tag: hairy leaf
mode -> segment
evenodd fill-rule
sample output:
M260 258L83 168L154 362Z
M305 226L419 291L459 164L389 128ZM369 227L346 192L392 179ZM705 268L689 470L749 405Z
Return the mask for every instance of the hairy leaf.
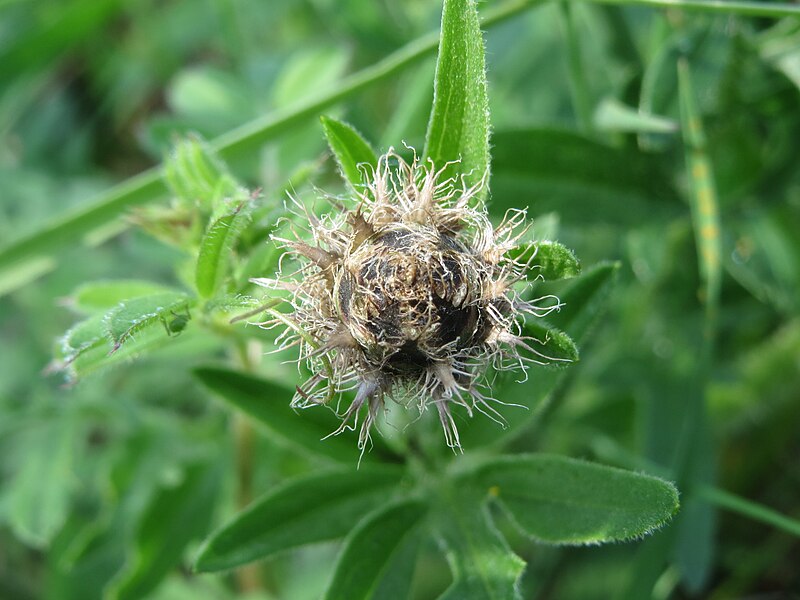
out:
M400 481L403 470L366 468L355 470L351 468L326 471L305 476L288 482L268 492L210 537L205 543L195 563L197 571L213 571L231 568L288 549L315 542L339 538L347 534L363 516L389 499L393 487Z
M438 58L434 83L434 99L428 127L424 157L431 159L437 168L442 169L449 162L460 161L445 168L445 177L456 177L463 174L467 184L473 186L481 183L488 174L490 166L489 147L489 133L490 125L486 81L483 38L474 0L444 0ZM485 195L487 186L483 185L482 195Z
M250 213L247 200L243 199L232 204L229 210L221 216L212 220L201 241L195 272L195 284L200 295L207 298L212 296L219 290L227 271L231 253L235 243L249 219Z
M164 319L170 319L180 312L184 312L188 310L191 300L189 296L181 292L169 291L124 301L105 315L104 322L109 336L114 345L114 350L118 349L129 337L147 327L157 323Z
M352 187L358 191L366 182L362 168L367 166L373 170L377 167L378 159L376 153L369 144L354 127L347 123L323 115L321 120L327 140L343 175Z
M579 261L571 250L557 242L545 240L523 244L515 248L509 253L512 258L521 263L529 265L526 274L528 279L549 281L577 276L581 269Z
M470 484L479 486L504 506L525 533L541 541L562 544L582 544L626 540L647 534L663 526L677 511L679 506L677 490L672 484L656 477L564 457L547 455L521 455L490 459L474 471L468 478Z

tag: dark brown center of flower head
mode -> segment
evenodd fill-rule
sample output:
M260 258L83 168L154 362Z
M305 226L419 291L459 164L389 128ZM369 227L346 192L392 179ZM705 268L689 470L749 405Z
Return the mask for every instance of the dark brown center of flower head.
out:
M428 367L430 363L471 343L478 325L480 289L484 276L479 259L452 236L444 235L430 227L402 225L382 232L367 240L345 259L337 291L340 317L360 345L387 368L412 374Z

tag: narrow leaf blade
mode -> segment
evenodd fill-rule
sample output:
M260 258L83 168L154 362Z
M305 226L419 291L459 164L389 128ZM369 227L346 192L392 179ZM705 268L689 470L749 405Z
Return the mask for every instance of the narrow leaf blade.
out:
M228 268L231 253L235 243L249 219L249 212L246 200L242 200L232 205L229 211L218 218L212 220L201 241L195 272L195 285L201 296L208 298L214 295L220 288Z
M474 0L445 0L442 17L440 44L434 83L434 99L427 132L424 156L432 160L437 169L445 168L444 177L454 177L462 175L469 186L479 185L488 175L490 162L489 153L489 115L483 38ZM455 164L445 165L453 161L461 161Z
M399 469L365 469L357 470L338 469L310 475L289 482L267 493L215 533L206 541L195 563L195 569L199 571L214 571L232 568L292 548L311 543L339 538L347 534L366 513L388 500L392 489L400 480L403 471Z
M655 477L559 456L543 455L502 456L488 461L471 473L470 481L484 490L501 503L525 533L541 541L560 544L582 544L626 540L650 533L666 524L677 511L679 506L677 490L672 484Z
M323 115L321 121L328 144L335 157L343 176L354 189L359 189L366 183L362 169L366 166L372 170L376 169L378 160L376 153L370 145L352 125Z

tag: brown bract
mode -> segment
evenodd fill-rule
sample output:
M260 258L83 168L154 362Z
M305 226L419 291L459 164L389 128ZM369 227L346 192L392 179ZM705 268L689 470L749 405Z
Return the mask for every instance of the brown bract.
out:
M533 352L532 362L548 362L548 358L535 351L520 332L525 313L537 316L558 308L557 300L543 307L521 299L513 286L524 278L528 266L507 257L526 231L524 211L510 211L498 228L493 227L476 195L478 189L450 179L441 181L441 171L414 159L410 164L391 151L381 157L368 185L354 200L352 209L341 208L319 218L306 210L301 217L308 222L307 235L297 232L294 239L275 238L287 248L285 259L295 259L301 266L291 274L280 273L276 280L257 279L253 282L269 287L291 290L292 311L260 324L265 327L286 326L278 341L283 347L300 346L300 360L306 362L313 374L299 389L292 403L301 408L328 402L330 398L355 389L355 398L339 413L343 421L336 433L356 426L361 412L365 412L358 441L363 450L387 395L408 407L416 405L420 413L435 404L449 447L461 448L451 409L454 403L462 405L470 416L475 409L503 422L486 390L484 375L489 367L498 370L525 366L519 347Z

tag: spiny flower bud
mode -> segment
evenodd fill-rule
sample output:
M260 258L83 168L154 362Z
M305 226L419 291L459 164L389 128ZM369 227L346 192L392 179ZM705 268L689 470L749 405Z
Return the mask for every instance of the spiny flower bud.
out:
M291 291L292 314L271 313L274 318L260 325L287 327L278 338L282 347L300 345L300 361L305 361L314 375L297 389L292 406L303 407L325 403L347 391L355 390L354 400L340 413L343 423L335 433L355 428L362 408L367 406L359 437L359 447L364 450L371 428L387 396L407 406L416 404L420 412L435 404L448 447L461 448L451 409L452 403L463 405L470 417L475 409L502 423L482 380L488 366L501 370L525 365L518 351L521 347L534 354L533 362L544 363L550 359L534 350L520 332L525 313L540 316L559 307L557 299L546 306L524 301L512 287L524 278L528 265L508 257L526 231L524 211L512 210L495 229L476 195L481 186L469 187L453 179L442 180L442 171L415 159L409 164L391 150L380 158L370 181L352 204L319 218L307 211L301 216L309 222L308 236L296 235L294 239L277 239L302 266L290 276L280 273L277 280L255 279L256 284Z

